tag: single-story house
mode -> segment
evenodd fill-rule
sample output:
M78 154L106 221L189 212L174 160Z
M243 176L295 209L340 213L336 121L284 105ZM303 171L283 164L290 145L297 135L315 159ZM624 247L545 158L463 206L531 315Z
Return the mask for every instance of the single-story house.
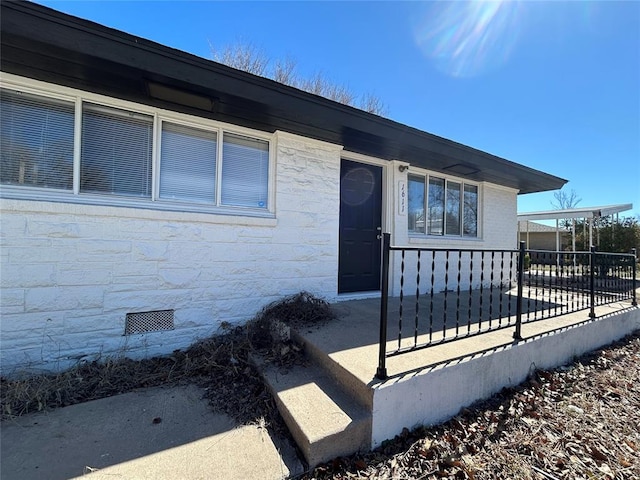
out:
M164 354L252 317L264 304L303 289L332 301L380 293L380 231L391 232L392 243L456 248L515 248L516 195L558 189L565 180L384 118L30 2L1 2L1 147L0 199L2 247L1 256L1 360L3 376L25 369L60 369L82 360L121 354L136 357Z

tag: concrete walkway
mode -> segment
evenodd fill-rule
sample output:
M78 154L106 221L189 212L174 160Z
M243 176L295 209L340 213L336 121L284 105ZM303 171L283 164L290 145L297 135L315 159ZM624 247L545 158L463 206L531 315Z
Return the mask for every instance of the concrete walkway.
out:
M239 426L228 416L214 413L203 396L203 392L194 385L168 388L152 388L54 410L46 413L32 414L0 423L0 477L4 480L19 480L40 479L59 480L84 476L89 479L280 479L302 472L302 467L291 445L285 440L271 437L267 429L259 425Z

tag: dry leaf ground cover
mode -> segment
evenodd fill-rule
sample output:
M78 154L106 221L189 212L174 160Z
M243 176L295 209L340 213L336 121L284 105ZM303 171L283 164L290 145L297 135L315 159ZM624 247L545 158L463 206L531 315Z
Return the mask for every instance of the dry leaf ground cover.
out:
M266 422L281 433L283 427L274 402L250 356L255 352L267 360L285 366L305 362L299 347L288 339L274 338L268 326L276 319L286 324L312 325L331 320L334 315L328 303L304 291L268 305L251 321L240 327L226 327L221 334L198 341L186 350L176 350L172 355L135 361L124 357L111 358L81 363L71 369L55 374L44 374L15 379L0 378L0 418L5 419L25 414L57 408L128 392L137 389L165 385L195 383L203 387L214 409L228 414L241 423Z
M527 382L515 388L505 389L490 399L463 410L459 415L443 425L411 431L407 430L375 451L335 460L304 475L305 479L479 479L640 479L640 331L622 341L581 358L569 366L552 371L536 371Z

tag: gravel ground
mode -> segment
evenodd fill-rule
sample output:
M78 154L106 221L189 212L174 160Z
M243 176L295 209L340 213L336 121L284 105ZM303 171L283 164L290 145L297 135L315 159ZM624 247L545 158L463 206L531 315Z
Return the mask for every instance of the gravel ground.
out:
M372 452L334 460L303 475L304 479L523 479L640 479L640 331L617 343L580 358L571 365L551 371L537 370L527 382L515 388L504 389L492 398L462 410L459 415L443 425L406 431Z

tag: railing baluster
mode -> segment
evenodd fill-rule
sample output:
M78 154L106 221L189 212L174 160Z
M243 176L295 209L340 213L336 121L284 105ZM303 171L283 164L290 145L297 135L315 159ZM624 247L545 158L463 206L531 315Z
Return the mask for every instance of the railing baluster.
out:
M559 290L560 300L560 314L567 310L566 300L565 279L565 269L564 254L560 254L559 259L560 260L559 267L559 275L560 275L558 284L557 289Z
M590 309L589 318L595 318L595 278L596 256L596 250L595 246L591 246L590 259Z
M556 251L555 256L555 278L553 275L553 271L549 272L550 273L549 282L549 301L551 301L551 294L553 291L553 314L554 316L558 315L558 273L560 261L560 253Z
M445 250L445 277L444 300L443 323L443 338L447 337L446 336L447 318L447 312L448 302L447 304L448 296L448 282L449 260L449 250Z
M489 329L493 328L492 327L493 313L493 298L494 276L494 265L495 251L491 251L491 266L490 281L489 304Z
M513 258L514 252L509 252L509 270L508 281L507 300L507 304L508 310L507 308L508 323L512 322L511 321L512 307L512 299L508 292L512 289L513 283Z
M485 257L485 251L481 251L481 268L480 279L479 310L479 315L478 330L482 330L482 323L484 315L483 306L484 298L484 279Z
M470 333L471 329L472 311L473 287L473 256L474 252L472 249L469 253L469 289L468 310L467 333Z
M420 283L421 256L421 250L417 250L417 265L416 288L415 316L414 341L414 347L418 342L418 334L419 312Z
M539 318L538 317L538 306L539 284L539 267L538 263L536 263L535 284L534 308L534 320ZM539 260L539 256L537 253L536 258L536 260ZM533 266L533 262L532 260L532 264Z
M432 250L431 276L430 302L430 309L429 332L429 341L432 342L433 330L434 308L434 295L435 273L435 261L436 251Z
M502 327L503 313L504 281L504 251L500 251L500 275L499 298L499 316L498 327Z
M551 308L554 303L552 297L553 292L552 287L553 278L552 275L552 267L551 267L553 260L553 253L549 253L549 277L547 285L548 289L548 300L547 317L551 317Z
M402 332L403 312L404 285L405 256L405 249L401 249L401 268L400 285L399 304L398 341L398 349L402 348L401 347Z
M460 308L460 298L461 290L460 286L461 280L461 259L462 253L461 249L458 253L458 262L457 283L457 287L456 310L456 336L458 336L459 332Z
M531 305L531 294L532 286L531 277L533 266L533 261L532 256L530 251L525 250L522 254L524 255L523 262L523 267L527 254L529 257L529 262L527 274L527 313L526 317L527 323L530 319Z
M576 255L573 251L571 255L570 274L571 279L568 279L569 284L570 298L570 307L571 311L575 311L575 275Z
M632 305L637 306L636 284L637 278L636 280L637 269L636 264L637 266L637 252L634 247L631 252L633 256L632 261L632 280L631 284L632 290Z

